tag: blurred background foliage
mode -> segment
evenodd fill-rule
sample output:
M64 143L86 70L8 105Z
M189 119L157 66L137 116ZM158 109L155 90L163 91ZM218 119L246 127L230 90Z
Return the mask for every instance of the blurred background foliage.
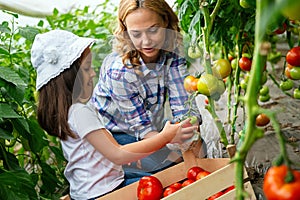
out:
M90 37L98 39L92 49L94 58L93 63L93 67L98 71L103 59L111 50L111 46L112 32L115 25L116 13L116 8L108 0L94 8L88 7L74 9L67 13L60 13L55 8L53 15L41 20L34 26L21 26L15 22L20 16L14 13L3 11L11 15L11 20L7 21L0 21L0 135L0 193L1 199L11 200L44 199L57 199L68 192L68 184L63 174L66 162L62 154L61 147L58 139L48 135L40 127L36 118L37 94L35 87L35 81L36 75L30 61L30 51L33 40L36 34L45 32L54 29L61 29L70 31L80 36Z

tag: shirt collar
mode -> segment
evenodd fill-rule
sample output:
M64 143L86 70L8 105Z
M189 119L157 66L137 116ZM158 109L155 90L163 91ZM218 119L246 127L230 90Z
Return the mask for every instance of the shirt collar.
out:
M155 71L159 71L161 70L165 63L166 59L167 55L166 57L167 52L163 51L161 51L160 54L160 56L157 62ZM140 56L141 67L140 69L144 75L145 76L151 72L152 71L154 71L149 69L148 69L142 58Z

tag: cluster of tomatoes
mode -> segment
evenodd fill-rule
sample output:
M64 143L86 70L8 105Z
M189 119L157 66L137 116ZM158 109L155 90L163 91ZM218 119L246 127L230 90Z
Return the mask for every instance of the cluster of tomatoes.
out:
M173 183L170 185L164 188L162 184L158 178L154 176L145 176L140 179L137 190L137 196L139 200L158 200L164 197L166 197L175 192L205 177L211 173L207 171L198 166L195 166L190 168L187 172L186 179L182 180L183 181ZM208 198L207 200L212 200L217 198L235 188L233 187L235 186L230 186L224 190L216 193Z
M285 91L292 89L294 85L293 80L300 80L300 46L297 46L292 48L287 52L286 57L286 59L287 65L285 69L285 76L288 78L282 82L281 81L280 88ZM298 88L296 88L293 93L294 98L296 99L300 99L300 89Z
M225 90L225 85L223 80L231 74L232 69L231 65L229 61L225 59L218 59L213 63L212 70L212 74L205 73L205 74L200 75L200 77L196 77L191 75L187 76L184 80L184 87L186 91L191 93L197 91L202 94L208 96L212 97L214 100L218 100Z

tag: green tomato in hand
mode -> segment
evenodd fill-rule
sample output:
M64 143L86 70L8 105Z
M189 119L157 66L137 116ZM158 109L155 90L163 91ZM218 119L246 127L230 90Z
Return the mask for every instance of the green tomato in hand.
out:
M196 116L190 116L192 117L188 117L190 118L190 122L192 125L196 124L198 120Z

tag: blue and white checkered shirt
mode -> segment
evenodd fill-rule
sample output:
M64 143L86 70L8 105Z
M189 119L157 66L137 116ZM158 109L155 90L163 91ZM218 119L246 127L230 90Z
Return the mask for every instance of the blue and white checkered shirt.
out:
M122 62L122 58L116 53L112 53L105 58L100 69L99 80L95 87L91 101L103 117L104 124L108 130L115 132L123 132L135 135L137 139L142 139L145 135L151 131L160 131L163 127L167 117L165 112L164 104L168 99L172 114L172 119L181 118L189 109L184 105L188 98L188 94L184 88L183 83L184 79L188 74L188 72L185 58L181 57L174 53L162 51L158 62L153 70L148 69L144 62L140 59L142 64L140 68L143 76L137 75L134 70L126 67Z

